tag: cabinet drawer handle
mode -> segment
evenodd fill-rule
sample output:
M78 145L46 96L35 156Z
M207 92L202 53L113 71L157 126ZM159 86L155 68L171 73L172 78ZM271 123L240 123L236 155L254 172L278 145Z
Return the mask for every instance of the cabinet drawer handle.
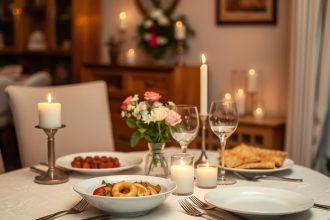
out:
M128 137L125 135L120 135L118 136L121 141L130 141L130 137Z

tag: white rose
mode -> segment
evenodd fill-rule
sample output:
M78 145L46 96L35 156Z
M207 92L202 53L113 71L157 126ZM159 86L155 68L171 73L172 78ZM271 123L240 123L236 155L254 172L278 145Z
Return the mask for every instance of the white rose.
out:
M150 28L153 24L154 22L151 20L146 20L143 25L145 28Z
M163 14L163 13L161 9L156 9L151 12L151 16L152 18L156 18L156 19L164 15Z
M149 34L145 34L144 37L145 40L148 40L149 39L151 35Z
M167 38L161 37L157 37L157 42L159 45L163 45L167 43L168 42Z
M159 25L162 26L167 26L169 23L169 21L167 17L165 16L160 16L157 20Z
M167 116L167 109L163 107L158 107L153 109L152 108L151 115L151 119L149 119L153 122L161 121L165 119Z
M134 117L136 117L139 121L141 118L141 114L143 111L147 109L147 104L146 106L145 102L140 102L136 107L133 112L134 113L132 113Z

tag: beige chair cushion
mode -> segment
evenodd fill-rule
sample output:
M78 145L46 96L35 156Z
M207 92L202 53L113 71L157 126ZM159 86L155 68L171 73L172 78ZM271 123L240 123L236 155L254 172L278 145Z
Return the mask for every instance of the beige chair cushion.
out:
M9 102L13 113L22 165L29 166L43 161L47 161L47 137L43 130L34 128L38 123L37 102L45 102L48 93L52 94L54 102L60 102L62 106L62 121L67 127L59 130L55 136L55 147L56 157L73 153L91 151L109 151L114 149L107 90L106 83L101 81L87 83L49 87L36 87L14 86L9 86L6 90L9 96Z

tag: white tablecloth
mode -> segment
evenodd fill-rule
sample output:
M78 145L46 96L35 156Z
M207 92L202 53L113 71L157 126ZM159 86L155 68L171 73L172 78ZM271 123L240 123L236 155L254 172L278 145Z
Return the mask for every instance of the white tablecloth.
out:
M54 212L70 208L82 198L72 189L74 185L80 181L92 177L73 173L70 176L69 182L57 185L42 185L34 183L34 178L37 174L32 172L27 168L0 175L0 219L8 220L15 219L35 219ZM239 180L235 185L227 186L219 186L216 188L242 186L262 186L286 189L302 193L312 197L318 203L330 205L330 178L310 169L296 165L291 169L282 173L282 174L289 177L298 178L303 178L305 182L297 183L269 180L263 180L256 182L250 182L243 180ZM185 214L176 200L186 197L171 195L163 204L146 215L134 219L178 219L183 220L196 218ZM290 219L303 220L307 219L320 220L330 219L330 211L313 208L308 211L297 214L282 216L281 219ZM59 220L64 219L81 219L100 214L102 213L91 206L83 213L72 215L68 215L58 218ZM140 166L119 174L143 174L143 163ZM194 195L202 199L209 190L195 187L194 191ZM214 161L217 157L217 152L208 152L209 159ZM170 156L180 149L168 148L165 153ZM194 154L196 159L199 155L199 151L193 150L187 151ZM144 157L145 152L136 152L132 154Z

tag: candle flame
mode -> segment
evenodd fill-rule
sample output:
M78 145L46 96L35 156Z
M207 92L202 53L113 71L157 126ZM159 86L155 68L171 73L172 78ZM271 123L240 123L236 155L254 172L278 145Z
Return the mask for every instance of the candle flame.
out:
M263 109L259 107L257 107L255 111L257 114L262 114L263 113Z
M231 99L232 98L230 93L226 93L224 97L225 100L230 101Z
M176 23L176 27L179 28L180 28L184 25L183 24L182 22L178 20Z
M51 93L48 93L47 99L49 103L52 102L52 97Z
M202 53L201 56L202 63L205 64L206 62L206 57L204 53Z
M119 18L121 19L119 20L125 20L127 16L126 12L122 11L124 12L120 12Z
M135 50L132 48L128 50L128 55L133 56L135 55Z
M254 76L256 73L255 69L250 69L249 71L249 75Z
M242 89L238 89L237 92L238 95L244 95L244 90Z

